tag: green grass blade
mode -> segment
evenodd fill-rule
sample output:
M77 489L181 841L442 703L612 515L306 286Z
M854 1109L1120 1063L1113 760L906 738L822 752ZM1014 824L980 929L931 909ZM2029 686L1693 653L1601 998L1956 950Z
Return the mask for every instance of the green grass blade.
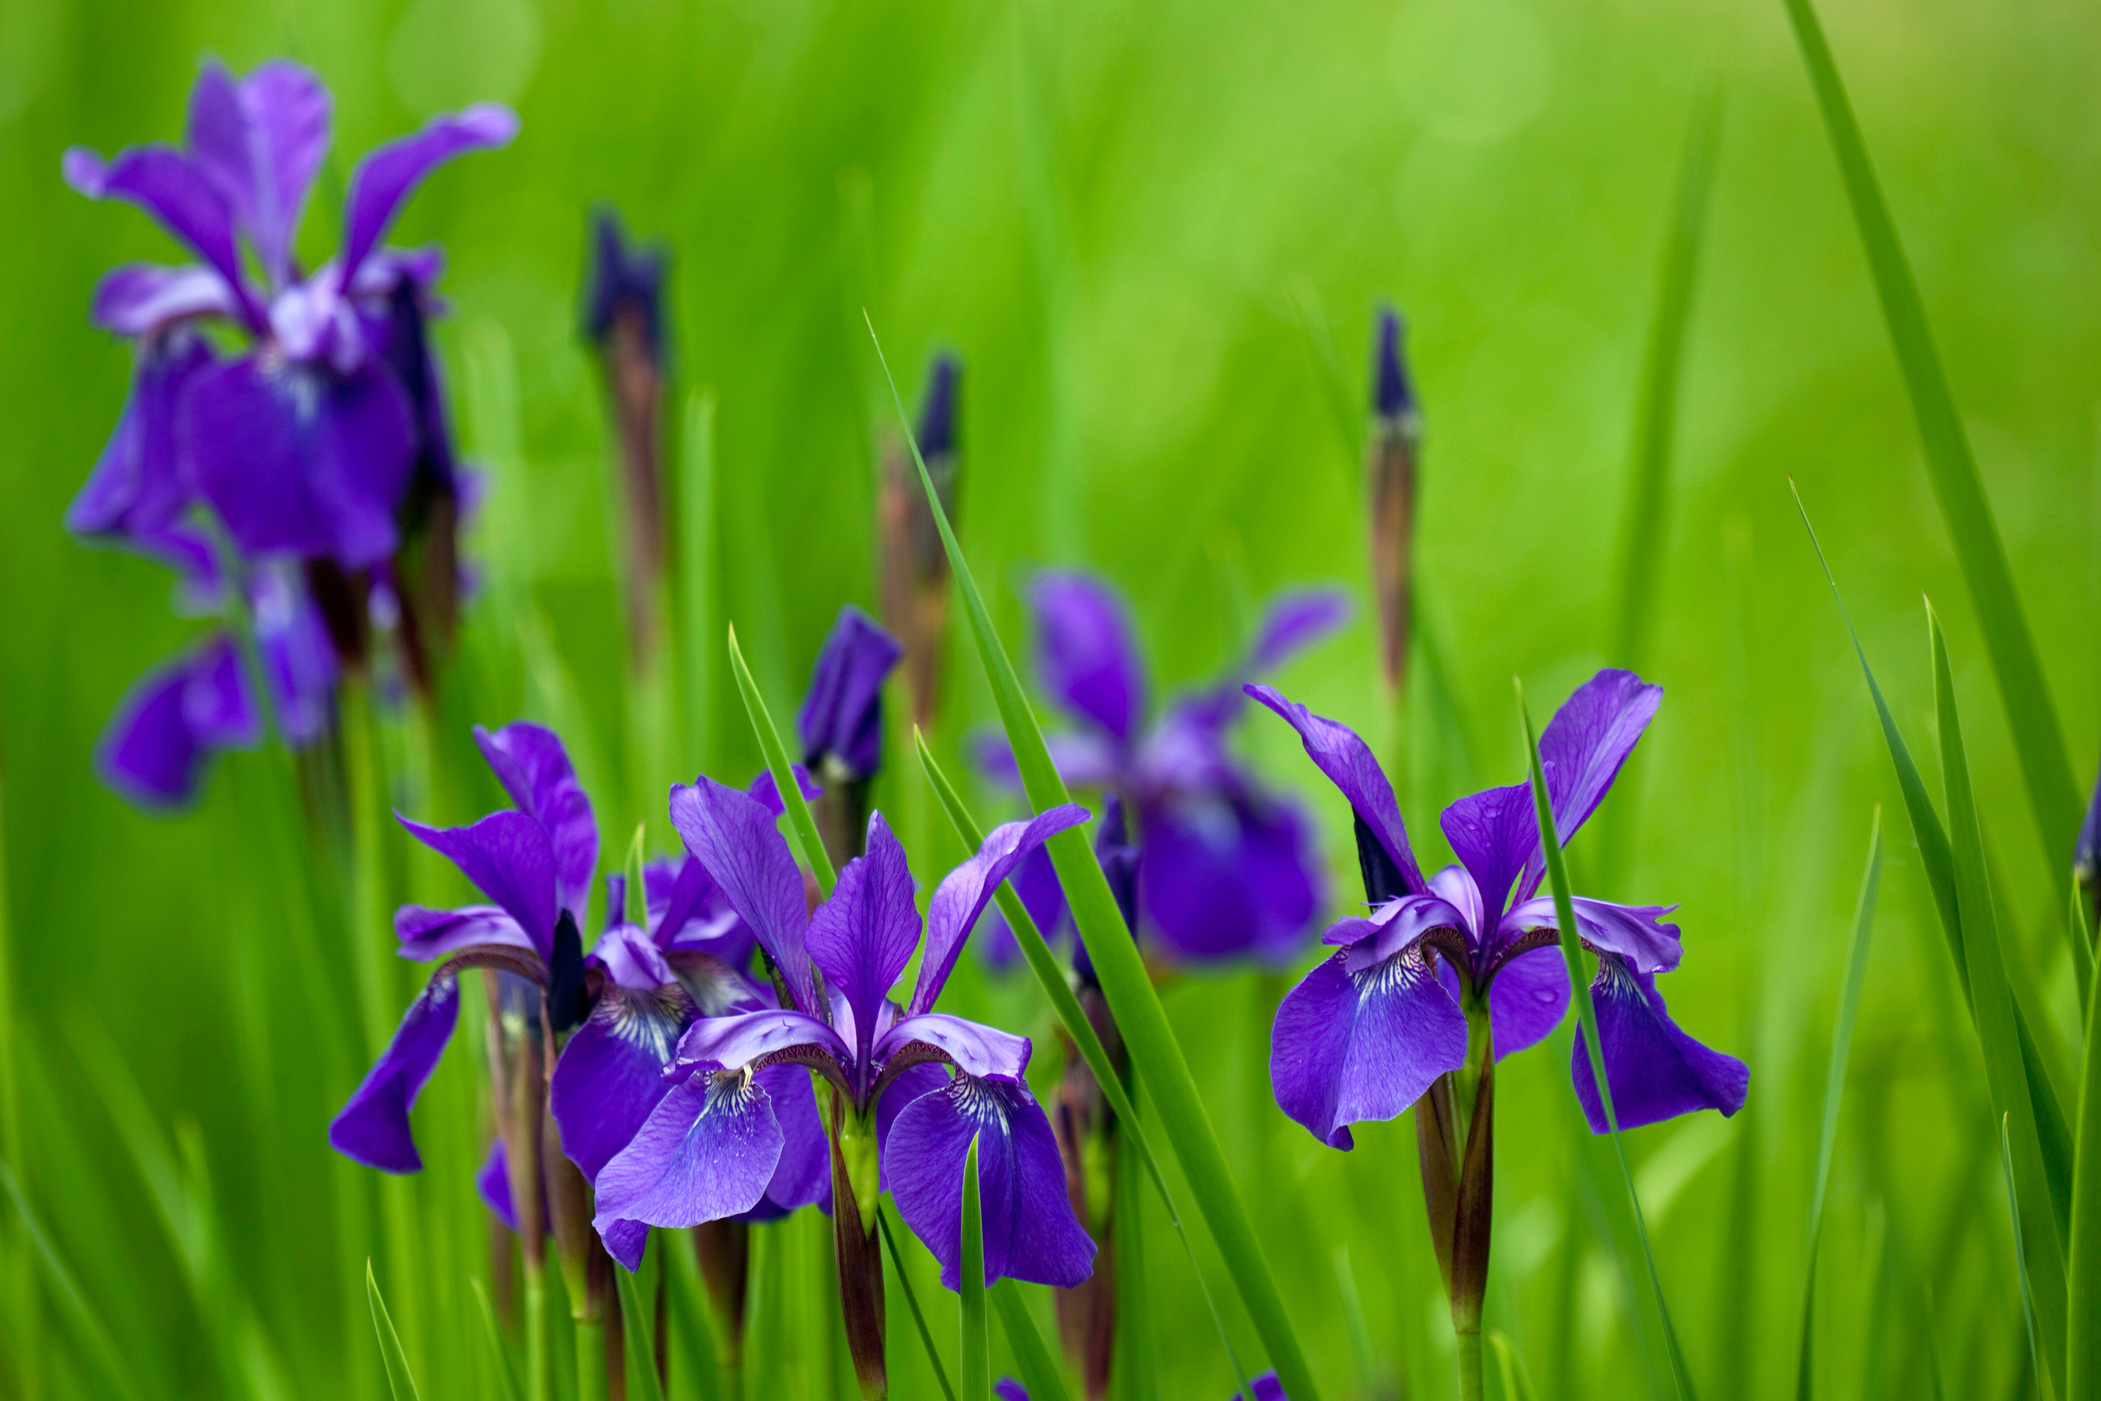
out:
M664 1233L666 1246L662 1262L662 1275L670 1296L668 1314L678 1348L674 1352L674 1374L682 1377L681 1362L693 1371L694 1390L703 1401L722 1401L728 1392L693 1245L691 1231Z
M612 1272L619 1298L624 1347L627 1394L631 1401L665 1401L655 1364L655 1341L652 1335L653 1310L647 1310L636 1283L636 1277L624 1269L615 1267ZM670 1242L661 1240L656 1243L661 1253Z
M2001 1115L2000 1131L2001 1159L2004 1184L2009 1208L2018 1275L2021 1284L2023 1308L2031 1368L2038 1380L2044 1376L2038 1342L2034 1293L2023 1242L2022 1220L2014 1178L2008 1117ZM2039 1382L2039 1390L2046 1396L2050 1394L2048 1385Z
M829 896L837 877L813 816L793 774L792 762L741 652L733 625L729 631L729 649L734 676L763 754L784 803L796 840L824 895Z
M1926 466L1980 624L2019 759L2048 868L2063 882L2082 808L2062 732L1985 489L1926 319L1923 304L1833 57L1810 0L1785 1L1828 132L1920 432Z
M390 1392L395 1401L418 1401L419 1393L410 1371L403 1349L368 1259L366 1270L367 1295Z
M715 398L711 391L689 396L684 419L679 485L678 588L686 761L691 771L706 772L714 756L713 677L716 578L715 489Z
M1500 1331L1491 1330L1486 1337L1495 1354L1506 1401L1537 1401L1537 1395L1523 1361L1511 1339Z
M1834 1150L1852 1035L1862 991L1880 879L1883 850L1880 805L1876 807L1872 824L1870 851L1856 907L1850 959L1834 1029L1807 1232L1807 1263L1801 1329L1797 1395L1804 1401L1813 1396L1812 1343L1814 1286L1820 1228Z
M1332 416L1343 451L1344 487L1349 499L1361 499L1365 492L1360 457L1365 449L1365 412L1363 404L1351 389L1336 350L1330 324L1316 287L1308 280L1300 279L1291 286L1288 293L1305 339L1323 399Z
M1379 1369L1360 1291L1347 1245L1337 1245L1334 1256L1337 1281L1354 1356L1357 1363L1360 1382L1367 1393L1379 1392Z
M989 1293L1014 1357L1020 1378L1032 1401L1069 1401L1069 1393L1055 1359L1030 1313L1019 1283L1015 1279L1003 1277L992 1285Z
M1080 1052L1111 1105L1122 1141L1134 1147L1183 1247L1236 1376L1246 1385L1246 1375L1228 1334L1169 1187L1129 1093L1052 952L1010 882L1004 882L994 895L1026 960L1052 1004L1060 1023ZM975 850L984 843L984 833L934 757L923 735L915 728L915 740L926 777L966 849Z
M496 1380L498 1392L503 1401L524 1401L514 1361L487 1293L480 1279L469 1276L468 1283L475 1301L477 1319L481 1327L482 1337L491 1359L490 1369Z
M2092 1009L2091 985L2093 981L2095 964L2092 929L2085 894L2075 883L2069 894L2068 926L2074 955L2074 966L2077 979L2082 1021L2090 1017Z
M2065 1385L2065 1401L2101 1401L2101 1016L2090 1015L2087 1021L2078 1106L2067 1273L2067 1324L2068 1352ZM2083 933L2084 911L2080 895L2075 889L2073 920ZM2096 987L2089 995L2089 1007L2101 989Z
M1964 947L1968 957L1974 1011L1994 1112L2005 1118L2025 1240L2025 1268L2031 1283L2037 1327L2049 1373L2061 1383L2066 1333L2065 1267L2061 1235L2052 1202L2034 1104L2035 1084L2023 1054L2014 1003L2002 961L2004 954L1989 886L1981 832L1944 636L1929 604L1928 615L1943 777Z
M0 1374L9 1377L18 1391L27 1396L35 1392L39 1371L33 1253L24 1229L0 1230L0 1322L4 1321L10 1356ZM14 999L17 979L12 969L9 893L5 844L5 765L0 761L0 1162L24 1163L20 1091L15 1071L18 1031Z
M1069 828L1049 839L1048 850L1138 1074L1148 1086L1199 1208L1286 1391L1296 1401L1319 1401L1319 1391L1295 1334L1183 1052L1120 911L1083 832ZM1031 804L1040 811L1071 801L929 476L886 360L883 369L950 564L954 581Z
M974 1135L967 1152L962 1186L960 1252L960 1395L977 1401L990 1396L992 1383L983 1242L983 1224L978 1173L978 1139Z
M73 1335L86 1363L99 1375L109 1394L127 1401L137 1401L141 1394L130 1369L111 1334L85 1296L20 1187L10 1165L0 1161L0 1189L10 1201L22 1231L43 1267L48 1294Z
M1518 701L1530 765L1537 820L1560 927L1560 943L1584 1034L1592 1072L1635 1220L1650 1289L1660 1322L1680 1401L1693 1401L1695 1391L1663 1292L1646 1226L1618 1127L1610 1086L1605 1072L1590 979L1584 965L1563 851L1555 828L1537 739L1519 686Z
M956 1394L951 1385L931 1333L910 1282L910 1278L885 1213L878 1206L877 1223L894 1270L932 1369L947 1401L956 1401Z
M1703 241L1720 128L1720 94L1718 88L1700 100L1687 130L1668 236L1658 272L1658 290L1645 353L1632 446L1629 483L1619 548L1618 597L1613 659L1616 664L1638 669L1653 614L1669 485L1669 469L1684 348L1690 319L1700 247Z

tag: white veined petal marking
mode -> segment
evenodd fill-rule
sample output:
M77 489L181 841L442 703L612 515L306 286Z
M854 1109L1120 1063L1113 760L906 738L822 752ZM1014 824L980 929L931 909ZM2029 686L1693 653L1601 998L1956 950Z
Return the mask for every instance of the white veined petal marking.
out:
M609 1030L625 1042L652 1055L660 1063L669 1063L680 1028L679 1010L675 999L662 992L613 989L602 1003L608 1010Z

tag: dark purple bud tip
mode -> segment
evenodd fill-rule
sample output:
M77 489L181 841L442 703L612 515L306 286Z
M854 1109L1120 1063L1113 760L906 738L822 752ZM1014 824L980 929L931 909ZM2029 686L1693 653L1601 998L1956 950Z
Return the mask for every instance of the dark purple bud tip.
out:
M553 936L552 956L549 966L550 985L546 997L552 1030L558 1035L566 1033L581 1025L590 1011L590 998L585 979L585 967L580 935L575 918L564 908Z
M1418 410L1414 388L1403 357L1402 344L1406 325L1392 306L1387 304L1380 307L1372 389L1375 409L1380 418L1397 419L1412 415Z
M2101 875L2101 779L2097 779L2094 796L2079 832L2075 849L2073 866L2075 878L2083 886L2091 890L2097 885L2097 875Z
M603 345L617 319L624 313L638 316L651 360L661 366L663 358L662 294L669 253L659 244L635 245L628 240L617 211L603 205L593 213L591 265L585 314L585 330L592 340Z
M931 367L929 381L922 404L917 434L921 455L928 460L955 452L957 412L961 362L953 352L943 351L936 354Z

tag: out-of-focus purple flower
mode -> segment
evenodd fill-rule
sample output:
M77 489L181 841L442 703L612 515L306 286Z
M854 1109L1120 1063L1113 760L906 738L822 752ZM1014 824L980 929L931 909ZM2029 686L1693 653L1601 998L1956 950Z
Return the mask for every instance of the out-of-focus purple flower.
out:
M359 1163L397 1173L421 1169L407 1115L457 1024L460 972L477 967L499 970L537 1031L563 1040L547 1095L563 1151L590 1182L634 1134L671 1087L663 1077L680 1034L697 1019L765 1006L764 990L743 971L753 938L704 869L690 858L645 868L644 925L628 922L625 878L608 878L608 924L586 954L579 933L598 854L596 819L557 736L539 726L520 721L492 734L477 727L476 741L515 805L462 828L438 829L401 817L408 832L452 861L492 902L449 910L405 906L395 917L402 957L440 965L387 1049L330 1127L330 1144ZM816 1134L815 1105L805 1078L779 1087L785 1114ZM805 1178L761 1186L778 1213L822 1198ZM639 1255L647 1229L638 1224L606 1221L608 1249Z
M908 448L895 442L885 450L877 516L884 623L903 644L906 677L912 692L915 722L925 727L938 708L941 648L947 617L948 562L935 519ZM954 521L960 468L959 444L961 361L945 350L933 357L915 438L943 511Z
M859 855L868 812L867 801L871 782L881 765L883 742L882 687L902 652L895 640L859 608L846 604L841 611L817 658L796 722L808 769L821 781L824 792L813 813L835 867Z
M2101 779L2097 779L2094 795L2077 837L2073 861L2073 872L2076 884L2086 894L2090 919L2097 927L2101 927Z
M179 808L193 799L210 756L221 750L251 748L261 739L262 725L248 667L232 630L220 627L174 659L151 670L122 700L96 746L95 767L104 784L129 801L153 810ZM333 722L336 661L320 618L292 570L267 567L254 571L248 582L257 651L281 735L293 748L303 748L321 736Z
M1106 586L1085 574L1051 571L1038 577L1031 592L1037 635L1036 667L1040 684L1079 728L1049 737L1052 755L1068 785L1114 790L1123 796L1135 826L1137 910L1144 926L1177 958L1195 964L1248 955L1273 966L1293 959L1322 901L1321 874L1309 823L1297 802L1264 788L1231 749L1227 739L1244 706L1241 683L1275 668L1328 633L1348 614L1345 599L1334 591L1314 590L1283 595L1266 612L1251 646L1220 681L1172 701L1148 726L1150 684L1124 608ZM1064 903L1046 857L1037 857L1015 884L1047 938L1066 924ZM1004 740L992 735L978 745L981 767L1011 785L1019 780ZM1012 957L1011 932L1000 921L988 953L997 960Z
M1412 616L1412 549L1416 503L1417 456L1421 439L1421 416L1401 345L1406 328L1391 305L1380 307L1372 373L1373 430L1368 450L1367 471L1370 483L1370 546L1374 592L1377 601L1383 675L1390 690L1404 684Z
M330 142L331 98L314 74L290 62L268 61L241 80L212 60L192 90L185 145L129 147L110 160L76 146L63 159L67 183L92 198L125 200L144 209L205 260L203 266L126 265L103 278L90 319L138 347L133 393L116 433L69 518L83 533L120 536L150 551L153 533L179 522L195 500L209 505L244 554L322 557L356 570L388 556L398 544L396 515L421 461L442 472L450 459L420 323L441 261L434 252L400 253L378 246L405 197L433 169L461 152L506 144L518 125L510 111L487 105L435 119L417 133L372 152L351 176L341 255L308 274L297 267L292 244L309 189ZM244 346L222 358L195 331L206 321L225 325ZM244 244L263 277L257 286L243 261Z
M633 246L627 240L616 212L602 207L594 213L583 330L600 351L619 452L626 535L623 556L631 653L639 666L653 661L660 631L659 600L666 560L665 491L662 445L663 406L666 380L663 293L668 256L661 246Z
M803 881L769 811L747 795L704 779L672 790L672 822L764 950L787 996L783 1007L694 1022L682 1038L670 1074L674 1084L640 1131L598 1178L600 1226L623 1219L683 1227L750 1210L794 1146L780 1121L774 1074L806 1086L812 1069L837 1093L830 1145L835 1223L851 1221L864 1240L871 1231L879 1178L886 1182L904 1219L942 1262L946 1284L958 1285L961 1181L969 1139L979 1133L986 1274L1067 1285L1086 1277L1095 1248L1072 1216L1050 1127L1022 1077L1031 1053L1028 1040L932 1010L971 929L1002 880L1047 836L1086 820L1085 811L1071 805L994 829L976 855L950 873L931 898L923 932L905 854L879 813L871 816L864 855L845 865L831 898L807 915ZM903 1008L889 999L892 986L923 941L918 984Z
M1472 794L1444 810L1440 825L1460 861L1425 879L1417 867L1391 787L1362 738L1262 685L1247 691L1297 729L1312 760L1352 804L1370 913L1337 921L1322 937L1338 949L1285 997L1273 1028L1272 1075L1278 1105L1327 1145L1348 1149L1352 1122L1396 1117L1468 1057L1468 1007L1484 1010L1496 1059L1538 1043L1561 1021L1570 997L1553 899L1537 895L1544 860L1529 783ZM1577 897L1574 907L1582 943L1598 956L1595 994L1603 1056L1620 1125L1630 1128L1710 1107L1732 1115L1745 1099L1749 1072L1742 1062L1698 1044L1669 1020L1653 978L1679 964L1679 929L1662 921L1673 907L1628 906ZM1661 701L1662 691L1624 670L1604 670L1575 692L1544 731L1540 750L1559 837L1567 843L1597 807ZM1577 1092L1595 1132L1606 1128L1580 1031L1572 1065Z

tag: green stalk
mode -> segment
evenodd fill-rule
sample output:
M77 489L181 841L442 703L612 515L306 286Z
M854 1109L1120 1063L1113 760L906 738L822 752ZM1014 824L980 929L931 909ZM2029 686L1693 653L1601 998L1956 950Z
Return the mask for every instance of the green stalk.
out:
M794 776L792 762L738 645L735 628L729 627L729 648L733 673L763 755L785 805L796 841L823 894L829 898L837 876L813 815Z
M391 1395L395 1401L418 1401L419 1394L402 1347L368 1259L366 1269L367 1297Z
M2067 1283L2067 1325L2068 1351L2065 1381L2065 1401L2101 1401L2101 1015L2088 1016L2078 1110ZM2101 999L2101 961L2097 961L2096 984L2089 995L2089 1006ZM2083 915L2075 913L2075 922L2083 924Z
M625 1374L629 1401L664 1401L664 1393L657 1374L654 1339L651 1330L652 1311L647 1311L634 1276L616 1266L613 1270L614 1282L619 1297L625 1358ZM658 1241L659 1254L669 1247L670 1241Z
M490 1300L481 1280L470 1276L469 1285L475 1300L477 1317L482 1326L482 1334L491 1359L491 1367L501 1401L524 1401L512 1358Z
M1807 1253L1797 1384L1799 1401L1809 1401L1813 1394L1812 1359L1813 1308L1820 1227L1833 1154L1852 1034L1863 986L1882 861L1881 810L1876 805L1871 831L1870 852L1856 907L1851 955L1833 1036L1807 1234Z
M1560 927L1560 943L1584 1034L1590 1065L1637 1228L1651 1292L1661 1323L1677 1392L1682 1401L1693 1401L1695 1392L1661 1286L1638 1195L1625 1154L1603 1060L1595 1007L1576 923L1565 859L1554 820L1536 736L1519 684L1518 701L1529 758L1538 827Z
M978 1137L974 1135L967 1151L962 1187L960 1231L960 1394L971 1401L979 1401L991 1395L990 1353L983 1244L983 1223L978 1172Z
M1069 1395L1052 1353L1030 1313L1018 1281L1002 1276L987 1292L999 1313L1002 1328L1014 1357L1020 1378L1032 1401L1068 1401Z
M956 1394L952 1388L930 1330L910 1282L903 1259L885 1215L878 1206L876 1219L879 1230L932 1370L947 1401L956 1401Z
M6 1298L0 1316L6 1318L12 1361L9 1371L17 1394L26 1398L36 1395L39 1389L39 1350L33 1254L27 1232L19 1225L0 1233L0 1290ZM17 1029L14 1004L15 975L12 970L9 904L5 853L4 758L0 758L0 1160L14 1165L17 1172L25 1172L19 1094L15 1068Z
M1484 1384L1482 1338L1478 1330L1456 1334L1457 1344L1458 1390L1461 1401L1480 1401L1484 1394Z
M2082 809L2060 726L1983 482L1928 325L1923 304L1860 130L1811 0L1784 0L1832 145L1920 433L1928 475L1959 562L1991 660L2048 867L2062 883L2069 880L2067 859Z
M35 1252L45 1276L46 1284L58 1315L74 1335L78 1354L92 1371L99 1372L101 1385L120 1401L137 1401L141 1394L138 1383L110 1331L81 1288L34 1211L8 1164L0 1161L0 1191L13 1207L23 1238Z
M603 1319L585 1319L572 1315L575 1355L577 1401L607 1401L608 1389L606 1325Z
M1106 997L1129 1048L1133 1067L1150 1087L1169 1138L1219 1250L1287 1393L1297 1401L1319 1401L1319 1390L1296 1337L1184 1055L1104 875L1081 830L1068 829L1050 838L1047 848ZM1038 812L1071 801L933 486L885 359L883 367L990 684L1029 799Z

